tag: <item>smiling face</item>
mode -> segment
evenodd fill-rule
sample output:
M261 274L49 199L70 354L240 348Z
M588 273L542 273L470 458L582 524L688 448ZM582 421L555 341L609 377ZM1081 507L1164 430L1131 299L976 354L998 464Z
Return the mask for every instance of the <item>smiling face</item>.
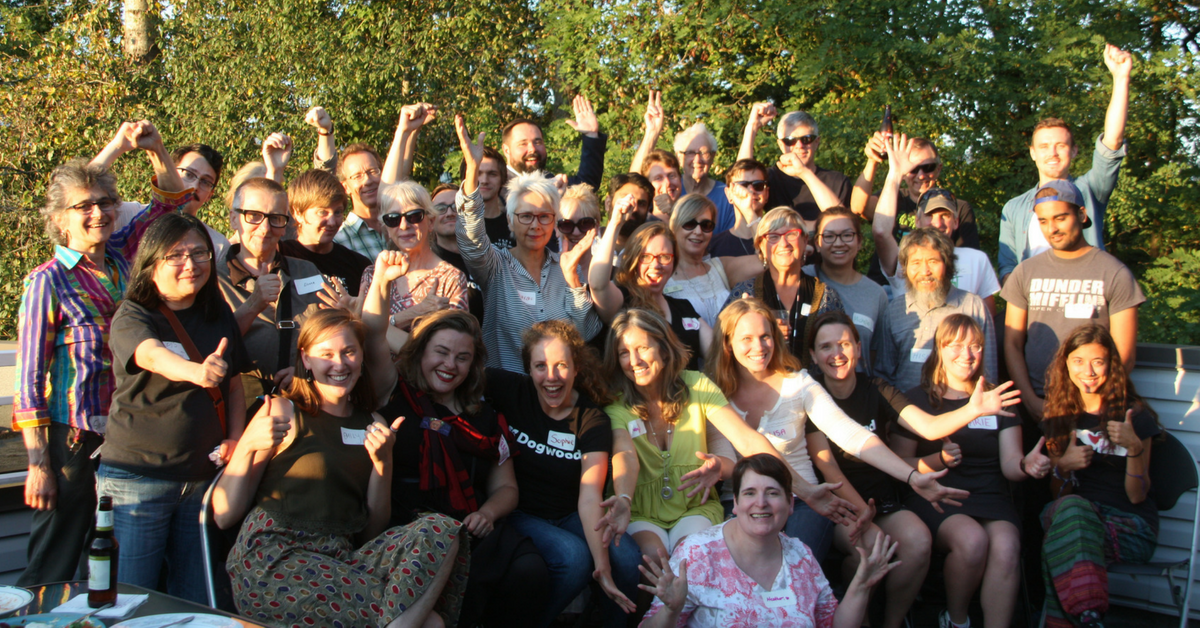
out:
M153 280L160 295L163 300L182 304L186 307L190 306L195 297L207 281L212 270L212 260L198 263L189 256L208 251L208 246L203 235L194 231L189 231L183 238L167 249L163 256L185 253L189 255L181 266L172 266L163 259L156 260Z
M381 166L372 154L364 151L353 153L343 159L343 167L346 177L343 183L347 195L354 199L355 204L370 208L378 207L379 198L378 193L381 177Z
M1045 201L1035 205L1035 213L1040 228L1047 241L1054 250L1061 251L1075 251L1085 244L1083 236L1080 210L1073 205L1060 201Z
M451 329L442 329L432 335L421 358L420 371L435 400L451 398L454 392L463 382L469 374L474 358L474 340L469 334Z
M451 239L455 238L455 229L457 218L457 214L455 206L455 198L456 194L454 190L443 190L433 197L434 214L432 224L432 229L437 236ZM440 205L444 210L440 215L437 213Z
M692 230L685 230L682 224L674 230L674 236L680 248L680 254L689 258L699 259L704 256L713 235L711 231L707 233L699 227L699 223L705 221L716 222L716 215L711 209L705 208L698 213L693 220L698 224Z
M909 249L905 271L910 286L914 291L929 294L937 292L945 281L945 264L941 254L935 248L918 245L913 245Z
M593 218L577 200L573 199L563 199L560 204L560 211L562 219L572 221L573 223L585 218ZM565 239L570 242L572 248L577 244L585 237L587 232L577 228L572 229L570 233L565 233L556 229L559 237Z
M652 197L643 187L631 182L620 187L615 194L611 195L609 199L621 199L629 195L633 195L635 211L633 215L626 218L621 227L620 235L627 236L647 221L652 201ZM611 201L608 207L611 211Z
M548 413L553 410L570 404L572 400L573 386L576 375L573 357L569 345L557 337L543 338L533 347L530 354L530 374L543 409Z
M1070 162L1076 156L1078 149L1074 146L1070 131L1061 127L1047 127L1036 130L1033 135L1030 150L1030 157L1034 160L1040 176L1043 180L1068 178Z
M742 477L739 492L735 497L734 512L736 516L735 523L740 531L751 536L766 538L777 536L783 528L793 509L791 497L775 479L758 473L752 470L747 470Z
M779 226L761 239L760 244L764 258L768 260L771 270L775 272L781 271L802 265L807 244L807 237L799 225L785 224ZM771 233L780 236L775 244L770 242Z
M363 350L354 334L352 329L344 326L336 328L301 353L301 358L305 367L312 374L314 383L321 397L327 400L336 400L348 397L362 374Z
M105 211L94 205L88 206L84 212L71 207L87 202L96 202L111 198L100 186L92 188L72 188L66 195L66 208L55 217L55 223L66 238L68 247L74 250L87 251L105 244L113 232L113 223L119 204L115 203Z
M983 352L983 340L972 331L965 331L938 349L942 366L951 385L950 387L961 390L965 387L961 385L956 386L955 383L964 383L968 385L976 379L982 366Z
M810 350L813 360L827 379L838 381L846 380L854 374L858 361L861 356L859 343L855 339L852 330L844 324L833 323L821 326L814 338L814 345Z
M655 293L661 293L667 282L673 273L675 266L674 259L667 263L662 263L660 257L664 255L674 256L674 248L669 238L664 235L659 235L650 239L642 251L637 270L637 284Z
M685 177L692 181L699 181L708 174L715 158L715 153L704 134L697 134L688 145L683 153L677 153L676 156L680 163Z
M326 245L332 242L344 219L344 208L340 206L334 208L322 207L311 207L296 216L297 234L297 240L306 244L317 244Z
M1067 368L1071 382L1077 387L1081 394L1085 395L1098 394L1106 382L1110 361L1109 351L1102 345L1095 342L1078 347L1067 356Z
M847 268L853 265L861 247L861 237L852 220L848 217L840 216L820 221L818 227L817 234L822 263L832 268Z
M509 167L519 173L533 172L544 169L547 154L541 130L536 126L527 123L517 125L511 129L508 139L501 146Z
M918 199L920 195L933 188L942 170L940 162L933 148L928 146L913 148L909 153L910 162L914 165L914 169L904 176L911 198ZM923 172L921 167L937 166L932 172Z
M676 201L680 195L682 188L680 173L675 169L668 166L660 162L652 165L646 175L653 186L655 191L655 195L663 194L667 194L672 202Z
M555 229L555 224L557 217L553 206L550 201L539 194L533 192L529 192L520 198L519 206L509 222L509 226L517 246L532 251L540 251L548 244ZM529 224L524 224L521 219L522 214L527 214L533 216ZM540 224L543 216L550 216L548 224Z
M931 213L920 214L917 223L917 227L930 227L940 232L953 242L953 235L958 226L957 221L953 213L939 208Z
M433 220L427 215L418 223L411 223L408 217L410 212L420 212L425 215L424 209L420 205L414 204L403 204L394 201L385 204L389 207L384 211L400 213L401 219L397 227L386 227L387 236L398 248L411 256L419 253L424 247L428 246L428 237L433 225Z
M789 147L781 140L777 139L777 143L782 153L794 153L807 168L812 169L815 162L815 156L821 140L817 136L810 144L806 145L802 141L797 141L793 146ZM804 124L800 124L792 128L784 137L793 138L798 138L811 135L816 135L815 130L810 126Z
M728 339L730 351L738 364L751 374L763 373L768 370L775 349L773 332L776 327L774 321L767 320L760 314L751 311L740 318L734 328L732 336Z
M257 224L251 224L237 211L233 211L232 216L233 229L237 232L242 248L252 257L268 260L273 259L279 241L286 233L286 227L271 227L269 218ZM287 198L286 194L254 189L242 190L239 196L237 207L247 211L261 212L265 214L288 214Z
M619 337L617 343L618 361L625 376L639 388L649 387L655 385L665 369L665 359L657 341L642 329L632 326Z

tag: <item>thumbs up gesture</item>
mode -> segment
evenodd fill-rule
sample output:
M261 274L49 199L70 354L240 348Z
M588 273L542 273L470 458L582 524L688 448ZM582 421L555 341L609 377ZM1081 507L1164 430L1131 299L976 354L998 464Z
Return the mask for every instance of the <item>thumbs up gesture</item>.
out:
M252 298L256 298L265 308L267 304L275 303L278 299L282 289L282 281L277 273L267 272L268 264L264 263L260 269L260 274L255 280L255 286L252 294Z
M192 382L203 388L210 388L218 386L225 378L228 366L222 356L228 345L228 338L222 338L217 348L213 353L206 357L204 361L196 366Z
M1107 421L1107 430L1109 439L1113 445L1123 447L1128 451L1127 455L1135 457L1141 454L1144 445L1137 435L1133 425L1133 409L1128 409L1124 421Z
M942 438L943 446L941 453L941 459L945 467L950 468L958 466L962 461L962 453L961 446L951 441L948 437Z
M1087 468L1090 464L1095 450L1090 446L1080 444L1076 435L1073 434L1069 436L1068 446L1058 463L1059 468L1064 471L1074 471L1080 469Z
M1044 436L1039 439L1035 447L1023 458L1023 469L1026 475L1035 478L1043 478L1049 472L1052 462L1048 456L1041 452L1046 440Z

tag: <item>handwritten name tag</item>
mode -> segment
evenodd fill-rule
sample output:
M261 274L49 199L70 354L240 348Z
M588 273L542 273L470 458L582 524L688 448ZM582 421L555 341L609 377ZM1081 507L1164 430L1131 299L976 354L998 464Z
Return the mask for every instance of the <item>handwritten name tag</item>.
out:
M366 431L362 429L350 429L343 427L341 429L342 440L343 444L350 445L364 445Z
M772 428L760 428L760 432L767 436L786 441L789 441L795 438L796 434L794 426L790 425L785 425Z
M915 348L911 350L910 357L910 362L925 363L932 354L932 349L925 349Z
M643 420L639 419L635 419L628 422L627 429L629 432L632 439L646 434L646 429Z
M852 316L853 323L857 325L873 331L875 323L874 319L863 314L855 313Z
M536 292L528 291L524 291L518 290L518 295L521 301L526 305L531 306L535 306L537 301L537 296Z
M682 325L685 330L700 330L700 322L698 318L686 318L682 318Z
M185 360L190 360L184 347L181 343L169 341L164 341L163 343L164 347L179 357Z
M1070 319L1092 319L1096 307L1092 304L1078 303L1073 303L1064 305L1064 317Z
M789 589L780 589L780 590L764 592L761 594L765 605L769 608L797 607L798 603L794 592Z
M294 280L294 287L299 295L306 295L320 290L323 284L323 277L320 275L315 275L310 277L302 278Z
M552 431L548 431L547 442L550 446L566 451L571 452L575 450L576 437L574 434Z
M968 424L969 429L994 430L998 429L998 418L994 415L979 416Z

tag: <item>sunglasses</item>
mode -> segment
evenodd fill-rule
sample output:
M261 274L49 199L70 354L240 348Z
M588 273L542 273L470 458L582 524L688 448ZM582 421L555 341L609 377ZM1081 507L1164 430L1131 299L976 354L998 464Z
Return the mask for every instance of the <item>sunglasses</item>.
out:
M395 228L400 226L402 220L406 220L409 225L413 225L420 224L424 220L426 213L424 209L416 209L407 212L401 213L394 212L382 215L381 219L385 226L389 228Z
M745 181L735 181L734 184L744 189L752 189L757 192L761 192L765 190L767 186L767 182L764 180L747 180Z
M557 229L565 235L577 232L581 233L585 233L596 228L597 222L596 218L585 217L575 221L564 219L558 219L557 224Z
M793 147L798 142L805 146L809 146L818 139L818 135L814 134L810 134L798 137L794 137L780 138L780 140L786 147Z
M715 227L714 221L707 219L699 221L693 219L681 225L681 229L689 232L695 230L698 226L703 233L710 233L714 231Z
M247 223L251 225L256 225L261 224L264 220L268 221L270 227L275 228L282 228L287 226L291 220L291 216L287 214L268 213L251 210L246 210L239 208L232 208L238 212Z
M922 174L929 175L934 173L940 165L937 161L933 162L927 163L916 166L913 170L913 174Z

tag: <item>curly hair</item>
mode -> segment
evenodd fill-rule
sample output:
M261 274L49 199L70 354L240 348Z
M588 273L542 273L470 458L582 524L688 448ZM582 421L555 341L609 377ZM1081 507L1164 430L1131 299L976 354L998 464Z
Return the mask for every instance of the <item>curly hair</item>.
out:
M732 341L737 326L744 316L756 314L762 317L768 324L772 338L774 350L767 368L772 372L792 372L800 370L801 362L788 350L788 346L782 332L776 323L774 315L759 298L741 298L732 302L721 311L718 320L719 324L714 327L714 335L710 357L706 360L707 374L727 397L736 394L739 384L737 369L738 363L733 354Z
M473 341L473 358L466 377L453 393L461 409L472 414L478 412L484 393L485 382L484 375L486 352L479 323L474 316L464 310L448 309L438 311L418 319L414 325L409 339L396 357L395 362L400 377L413 386L428 394L430 387L421 370L421 361L432 338L439 331L450 330L469 335Z
M663 361L660 379L656 384L660 401L660 414L664 421L673 422L681 416L689 397L689 391L681 376L689 358L689 351L678 339L661 316L651 311L631 308L620 313L613 320L607 338L604 360L604 371L612 389L621 396L620 401L629 407L639 418L649 421L647 403L632 380L626 375L620 363L618 344L627 332L637 328L646 333L654 343Z
M306 354L311 347L323 341L336 332L343 329L349 329L359 344L360 355L364 355L366 344L366 327L354 314L338 307L319 311L307 318L302 325L298 339L298 348L301 354ZM293 402L295 406L306 414L315 415L321 410L321 397L314 382L307 381L309 370L305 366L302 358L295 364L295 374L283 396ZM376 398L371 378L361 371L351 393L350 400L353 407L359 410L372 410L376 405Z
M921 387L927 394L933 408L940 408L949 381L939 351L956 340L968 341L973 338L983 346L985 337L983 330L975 320L966 314L957 313L946 317L939 325L935 334L934 349L922 368L921 379ZM985 353L981 351L978 358L978 363L969 383L973 387L984 374ZM991 389L990 385L985 380L985 389Z
M1078 416L1085 413L1086 409L1078 387L1071 381L1068 363L1070 355L1085 345L1097 344L1104 348L1107 354L1107 368L1105 380L1099 391L1102 398L1101 422L1124 421L1126 409L1132 408L1136 413L1147 412L1157 420L1157 415L1137 392L1125 369L1121 356L1107 328L1093 323L1078 327L1063 340L1047 370L1044 416L1047 423L1048 447L1059 452L1065 451L1069 437L1074 431Z
M650 310L662 316L667 315L661 309L648 289L640 285L638 280L641 258L650 241L655 237L662 236L667 239L671 247L671 252L674 256L678 249L675 237L667 223L660 221L654 221L643 224L630 235L615 274L615 281L629 292L625 307ZM673 273L675 265L673 261L670 268ZM667 276L673 274L668 271Z
M568 346L571 352L574 374L574 388L582 392L596 404L602 407L611 402L611 397L600 366L600 360L594 348L588 345L574 325L562 320L549 320L536 323L522 334L522 360L526 373L531 373L533 347L543 340L558 339Z
M115 175L106 168L93 165L83 158L77 158L57 166L52 173L47 187L45 204L40 211L43 217L46 234L54 245L68 246L69 240L67 235L59 226L57 221L58 217L68 211L67 200L69 193L77 189L86 190L93 188L99 188L109 197L120 203L121 198L119 194Z

